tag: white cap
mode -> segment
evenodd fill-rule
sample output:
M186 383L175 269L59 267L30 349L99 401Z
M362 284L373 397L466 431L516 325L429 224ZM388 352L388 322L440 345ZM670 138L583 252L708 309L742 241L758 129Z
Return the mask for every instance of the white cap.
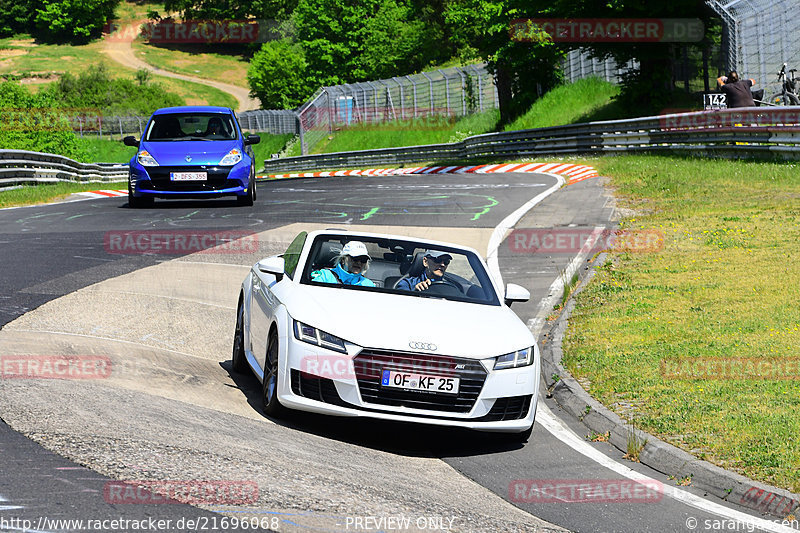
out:
M451 261L452 260L452 256L447 252L442 251L438 250L427 250L425 254L427 256L431 257L435 259L438 259L444 256L448 257Z
M352 257L366 256L370 257L366 247L364 243L360 241L350 241L343 246L342 255L348 255Z

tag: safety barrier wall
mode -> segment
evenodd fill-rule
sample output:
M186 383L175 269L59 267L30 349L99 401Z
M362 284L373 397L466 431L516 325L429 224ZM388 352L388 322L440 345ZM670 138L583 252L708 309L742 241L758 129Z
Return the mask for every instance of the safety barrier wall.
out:
M0 150L0 190L30 184L62 182L114 182L127 181L128 175L128 164L106 164L102 163L90 164L81 163L60 155L18 150Z

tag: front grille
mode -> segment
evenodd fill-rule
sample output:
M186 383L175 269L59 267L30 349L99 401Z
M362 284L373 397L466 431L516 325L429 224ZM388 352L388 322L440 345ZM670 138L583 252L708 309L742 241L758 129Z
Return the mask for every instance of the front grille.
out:
M229 180L228 176L230 172L230 167L222 167L202 165L194 166L176 166L148 167L147 171L152 183L151 190L176 191L213 191L237 187L241 185L237 180ZM170 172L197 172L200 171L207 171L207 180L203 181L172 181L170 178Z
M480 393L487 375L482 365L477 361L469 359L427 354L395 352L365 349L354 360L355 372L362 399L366 403L459 413L466 413L471 410ZM433 376L458 377L460 381L459 394L449 394L381 387L382 370L409 372Z
M310 399L340 406L346 406L353 407L342 400L338 393L332 380L302 372L296 369L291 369L291 388L294 394Z
M496 400L493 406L487 414L477 419L477 421L486 422L497 421L518 420L526 417L529 411L532 399L532 395L521 396L501 398Z

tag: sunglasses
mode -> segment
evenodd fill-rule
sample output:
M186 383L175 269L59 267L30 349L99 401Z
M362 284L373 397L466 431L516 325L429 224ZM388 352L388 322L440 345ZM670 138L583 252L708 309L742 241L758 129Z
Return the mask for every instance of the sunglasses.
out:
M428 256L429 260L437 264L442 264L440 265L448 266L452 260L448 259L437 259L430 256Z
M352 257L352 260L360 263L364 263L368 262L370 258L367 256L359 256L355 257Z

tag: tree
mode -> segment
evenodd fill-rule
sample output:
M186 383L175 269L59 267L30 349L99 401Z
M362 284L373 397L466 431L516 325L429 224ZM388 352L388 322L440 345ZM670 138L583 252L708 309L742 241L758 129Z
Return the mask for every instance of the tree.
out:
M34 20L35 10L33 0L0 0L0 36L11 36L18 33L30 33L34 27Z
M560 75L557 67L564 53L551 42L536 35L528 41L517 41L510 38L511 22L517 19L529 17L535 13L533 3L525 0L455 0L446 5L445 18L452 40L461 48L470 47L476 50L479 57L487 62L495 77L502 123L508 123L518 114L527 109L540 93L560 82Z
M612 58L621 66L635 59L640 67L622 78L620 99L643 112L658 112L664 107L674 88L673 72L682 48L681 43L668 43L656 42L606 43L597 42L593 43L581 43L580 46L591 50L593 56L601 59ZM618 18L643 19L666 18L698 18L703 22L706 32L704 40L710 39L710 29L717 23L716 14L701 0L671 0L667 2L654 2L647 0L616 0L609 2L597 2L593 0L556 0L545 6L542 0L535 0L541 3L541 13L547 16L563 18ZM684 43L690 47L695 47L701 53L703 43Z
M250 95L260 100L263 108L270 109L292 109L304 102L310 95L316 87L310 86L306 71L307 66L302 48L297 44L292 44L287 38L276 41L271 41L263 44L261 50L256 53L252 59L249 66L247 76L251 90Z
M36 10L35 22L37 30L37 36L47 41L53 42L64 40L75 43L86 43L93 37L99 35L107 20L113 17L114 11L120 0L43 0L43 8Z

